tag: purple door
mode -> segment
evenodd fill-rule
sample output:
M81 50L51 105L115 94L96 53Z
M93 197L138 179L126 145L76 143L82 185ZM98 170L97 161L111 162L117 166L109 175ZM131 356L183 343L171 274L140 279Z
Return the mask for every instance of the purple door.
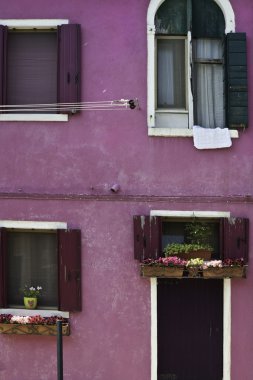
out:
M158 279L158 380L222 380L223 374L223 280L184 279L180 280L168 279Z

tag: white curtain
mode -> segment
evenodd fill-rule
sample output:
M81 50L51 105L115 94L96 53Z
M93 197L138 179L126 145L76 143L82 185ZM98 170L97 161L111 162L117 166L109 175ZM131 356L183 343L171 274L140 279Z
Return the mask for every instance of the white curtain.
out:
M195 120L195 124L208 128L214 128L218 127L222 128L225 126L224 105L224 82L223 65L220 63L209 63L209 60L221 60L223 56L223 50L222 41L214 39L199 39L194 41L194 85L195 83L194 94Z
M185 108L185 39L158 39L157 42L157 108Z

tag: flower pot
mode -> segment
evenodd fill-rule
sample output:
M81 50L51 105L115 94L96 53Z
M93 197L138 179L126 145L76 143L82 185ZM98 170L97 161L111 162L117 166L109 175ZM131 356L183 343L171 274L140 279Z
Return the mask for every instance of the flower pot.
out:
M239 267L240 266L236 266L234 267L224 267L220 268L218 267L208 268L203 270L203 277L206 278L246 278L246 268L245 266Z
M188 273L188 277L200 277L202 273L201 269L198 267L188 267L187 269Z
M151 277L170 278L181 278L183 275L184 268L182 267L173 267L145 265L141 265L141 276L146 277Z
M187 260L198 258L204 259L206 261L210 260L211 258L212 251L208 250L201 249L196 251L192 251L186 252L188 253L182 252L175 255L179 257L179 258Z
M35 297L24 297L24 305L26 309L35 309L37 306L37 298Z

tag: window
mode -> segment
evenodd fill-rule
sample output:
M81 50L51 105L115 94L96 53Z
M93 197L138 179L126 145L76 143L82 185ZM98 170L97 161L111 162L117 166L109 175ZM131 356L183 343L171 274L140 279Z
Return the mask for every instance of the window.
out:
M0 299L0 307L9 308L23 308L23 297L20 291L25 285L42 286L43 290L42 295L39 301L39 308L46 309L55 309L65 311L76 311L81 310L81 292L80 275L81 271L80 264L81 259L80 238L80 230L64 230L60 229L56 230L49 229L45 230L38 229L0 228L0 235L1 244L0 255L0 262L1 266L0 279L1 288Z
M0 66L2 77L0 75L1 93L0 91L1 119L15 118L20 114L22 120L34 116L35 120L46 119L38 115L51 115L51 119L55 120L62 114L68 114L77 112L76 106L67 104L80 102L80 25L74 24L65 24L66 20L55 20L55 25L47 26L46 20L31 21L25 20L19 22L15 20L1 20L0 31Z
M234 31L234 20L232 8L228 0L167 0L163 1L151 0L148 12L148 127L189 130L195 125L199 125L205 128L227 127L231 128L247 127L247 77L246 54L246 38L244 33L229 33ZM217 4L222 4L222 10ZM149 131L151 135L156 132Z
M156 259L163 256L163 249L167 243L179 243L186 242L185 228L185 224L193 223L197 221L203 221L210 224L211 234L209 243L213 248L212 259L239 258L243 258L246 264L248 260L248 233L249 223L248 219L242 218L209 218L187 217L189 218L181 217L145 216L134 216L134 244L135 258L141 261L148 258Z

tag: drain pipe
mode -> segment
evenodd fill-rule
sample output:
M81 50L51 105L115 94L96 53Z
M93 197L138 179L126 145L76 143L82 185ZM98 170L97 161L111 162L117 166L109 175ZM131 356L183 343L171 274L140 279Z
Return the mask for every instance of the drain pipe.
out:
M57 379L59 380L63 380L63 356L62 337L62 321L59 321L58 319L57 324Z

